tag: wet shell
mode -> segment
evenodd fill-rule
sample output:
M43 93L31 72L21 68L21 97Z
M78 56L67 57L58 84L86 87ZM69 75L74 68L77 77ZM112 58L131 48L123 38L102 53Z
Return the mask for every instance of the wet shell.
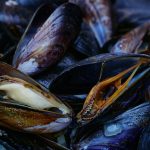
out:
M55 10L46 21L31 40L30 39L29 43L20 49L17 49L17 50L14 57L13 64L16 68L25 73L30 75L35 74L44 70L58 62L73 41L77 35L79 31L81 22L81 13L79 8L75 5L70 3L65 3L67 4L62 5Z
M137 27L124 35L111 49L111 52L114 53L138 53L138 49L142 43L142 41L144 37L150 28L150 24L148 23L146 23L142 25Z
M112 34L112 24L111 13L110 4L108 0L88 0L84 1L80 0L70 0L70 2L77 4L81 9L83 13L85 21L88 23L94 33L96 38L98 42L100 47L104 47L102 46L111 38Z

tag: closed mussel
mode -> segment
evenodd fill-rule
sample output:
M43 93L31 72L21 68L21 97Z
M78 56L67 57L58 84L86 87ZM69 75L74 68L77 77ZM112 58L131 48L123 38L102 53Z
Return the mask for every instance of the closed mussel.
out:
M27 74L33 75L44 70L58 62L65 52L69 47L76 37L79 31L81 22L81 14L80 9L76 5L69 3L65 3L57 8L50 16L45 22L42 26L26 45L17 48L14 58L13 63L14 67ZM23 38L22 41L23 43Z

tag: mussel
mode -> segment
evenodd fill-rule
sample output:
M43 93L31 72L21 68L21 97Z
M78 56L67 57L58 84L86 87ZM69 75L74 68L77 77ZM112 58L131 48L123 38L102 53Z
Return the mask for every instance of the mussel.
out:
M85 101L82 109L80 113L77 115L78 121L84 122L85 121L91 120L101 113L102 112L117 100L129 87L133 85L135 81L134 81L135 79L138 80L136 76L135 75L137 71L137 70L143 62L140 62L140 60L137 64L129 68L114 76L101 81L98 83L92 88ZM148 70L142 72L140 76L148 72L150 72L150 68L146 69ZM132 71L131 75L129 76L125 79L124 76L130 72ZM148 63L150 61L149 59Z
M1 95L0 102L0 124L15 130L30 132L39 133L52 133L60 131L67 127L70 123L71 121L71 117L72 113L70 108L64 104L56 97L51 93L49 92L43 87L30 78L6 64L1 62L0 65L0 91Z
M18 47L14 56L13 62L13 66L23 72L31 75L35 74L44 70L58 62L73 41L76 37L79 31L81 22L81 14L80 9L76 5L69 3L65 3L57 8L50 16L45 22L42 26L27 44L21 47Z
M149 0L121 0L123 1L117 0L112 0L113 4L113 12L116 14L114 14L116 17L118 24L119 24L125 28L123 29L127 28L127 24L129 26L134 25L138 26L139 25L150 21L150 14L149 10L150 2Z
M112 47L110 51L113 53L138 53L138 48L141 46L142 42L142 41L144 37L148 31L149 29L150 31L150 23L146 23L144 24L139 26L122 36L120 40Z
M142 130L150 121L150 103L148 102L149 103L144 103L129 110L120 115L113 119L101 124L99 127L93 126L96 129L91 134L89 130L88 134L87 134L80 139L77 143L73 144L74 149L81 150L106 150L104 149L113 150L127 150L125 149L131 150L136 149L138 144L138 139Z
M76 53L76 51L70 49L70 51L66 52L65 56L53 67L49 70L47 70L43 72L42 73L35 76L34 77L35 80L47 88L49 88L50 85L53 79L65 69L81 60L82 59L84 58L79 54L81 53Z
M83 108L77 116L78 122L82 124L86 124L90 122L101 114L106 110L110 109L112 105L116 105L118 103L116 107L115 113L121 111L128 108L129 105L135 103L135 97L137 102L138 102L136 97L139 93L144 81L149 78L149 70L150 72L149 64L150 60L149 57L142 55L126 55L122 56L104 55L100 55L96 57L95 56L85 60L67 69L61 74L57 76L55 80L51 83L50 88L55 94L59 96L64 95L79 95L88 94L88 95L84 103ZM111 113L115 110L111 111ZM63 89L62 87L63 84Z
M70 0L70 2L77 4L81 9L82 10L85 21L88 23L94 33L96 38L98 42L100 47L104 47L102 46L111 38L112 34L112 27L111 10L109 0L88 0L84 1L80 0Z

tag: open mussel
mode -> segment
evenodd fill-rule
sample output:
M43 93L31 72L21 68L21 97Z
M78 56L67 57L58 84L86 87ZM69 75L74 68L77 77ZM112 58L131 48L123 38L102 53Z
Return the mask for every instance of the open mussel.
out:
M13 66L25 73L28 74L32 75L42 71L53 65L60 60L60 59L73 41L76 37L79 31L81 22L81 14L80 9L76 5L69 3L65 3L57 8L50 16L45 22L42 26L27 44L17 48L13 61Z
M94 126L92 127L96 129L94 132L90 133L91 129L90 128L89 134L87 134L80 139L77 143L73 144L74 149L81 150L106 150L104 149L113 150L132 150L137 148L138 142L139 137L142 130L150 121L150 103L148 102L149 103L144 103L133 108L127 111L113 119L101 124L99 127Z
M137 97L144 82L148 79L150 70L149 66L150 58L144 55L130 55L118 56L107 54L105 55L101 55L92 57L85 60L67 69L62 73L51 83L50 88L55 94L59 96L63 95L84 95L88 94L83 106L82 110L77 115L78 122L82 124L86 124L90 122L102 114L106 110L111 109L111 105L115 105L116 110L111 110L110 112L116 111L121 112L125 109L126 110L131 104L135 104L135 98L138 103Z
M112 104L126 91L140 79L141 79L141 76L150 72L150 68L148 68L141 73L142 74L135 75L138 69L145 61L143 62L139 60L139 62L135 65L129 68L114 76L101 81L98 83L92 88L85 101L83 107L81 111L77 116L79 122L87 122L91 120L97 116L106 109ZM129 72L133 72L126 78L123 77L129 73ZM147 60L149 63L150 61L149 59L149 61Z
M117 53L115 54L122 53L139 53L138 50L138 49L141 45L143 41L142 41L144 37L148 31L149 29L150 31L150 23L146 23L144 24L139 26L122 36L120 40L112 47L110 51L113 53Z
M84 18L85 20L89 25L94 33L96 38L98 42L100 47L104 47L102 46L111 38L112 34L112 25L111 12L110 5L108 0L88 0L84 1L80 0L70 0L70 2L74 3L80 7L83 13Z
M1 62L0 65L0 91L1 95L0 102L0 125L5 126L15 130L26 131L24 132L45 133L52 133L57 132L64 129L65 128L70 124L71 120L71 115L72 113L69 107L68 107L64 104L56 97L51 93L49 92L43 87L30 78L16 70L10 66L6 64Z

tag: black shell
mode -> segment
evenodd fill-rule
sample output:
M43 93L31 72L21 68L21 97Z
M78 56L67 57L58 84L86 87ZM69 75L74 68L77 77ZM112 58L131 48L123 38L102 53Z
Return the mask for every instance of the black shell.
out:
M25 73L30 75L39 73L40 72L57 63L68 49L69 49L70 44L74 41L79 31L81 22L81 13L79 8L75 5L70 3L66 3L58 7L50 16L45 22L42 26L26 45L20 46L18 46L17 50L14 56L13 65L15 67Z

